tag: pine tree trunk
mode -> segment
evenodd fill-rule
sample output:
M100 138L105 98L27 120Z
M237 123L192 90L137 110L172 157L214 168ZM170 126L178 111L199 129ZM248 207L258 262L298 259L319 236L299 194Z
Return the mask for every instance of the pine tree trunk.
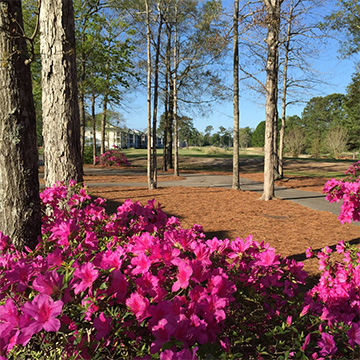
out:
M105 135L106 123L107 109L107 105L108 101L107 100L107 96L105 96L103 102L103 108L101 124L101 147L100 152L101 154L105 153L106 150L105 145Z
M79 99L79 104L80 124L80 143L81 151L82 159L84 155L85 141L85 129L86 125L85 114L85 103L84 94L80 94Z
M150 21L150 17L149 0L145 0L146 14L147 41L147 170L148 186L149 190L153 190L153 182L152 159L151 155L152 143L151 120L151 47L150 49L151 44Z
M173 130L174 110L174 105L173 107L174 102L173 81L170 81L169 86L170 90L169 101L169 111L168 120L169 118L168 127L168 141L167 158L167 162L169 169L174 169L173 162Z
M154 72L154 82L153 115L153 122L152 127L153 135L152 133L153 142L153 146L152 159L153 163L152 168L153 174L152 178L153 182L153 189L157 188L157 155L156 146L157 132L156 134L157 126L157 120L158 100L159 78L159 64L160 54L161 34L163 23L163 19L160 7L160 3L158 3L158 11L160 15L158 30L158 34L156 46L155 62L154 67L155 67Z
M284 176L284 163L283 165L284 147L285 130L286 122L286 114L287 88L288 84L287 79L288 65L290 49L290 42L292 25L293 15L293 2L291 2L289 15L288 22L287 34L285 44L285 55L283 69L283 85L282 104L281 127L280 131L279 148L279 159L278 170L282 179Z
M41 234L41 216L39 192L38 167L38 156L36 132L36 121L29 64L25 64L26 56L26 44L24 38L11 35L22 33L23 25L21 5L21 0L11 1L0 1L0 55L2 61L0 67L0 197L0 231L9 236L17 249L21 250L26 246L34 249Z
M177 50L178 52L177 43L177 3L175 0L175 12L174 35L174 78L173 83L174 81L173 90L174 98L173 102L174 110L174 176L179 176L179 166L178 143L178 130L177 107L177 69L178 65L177 58Z
M73 4L71 0L48 0L42 2L40 10L40 47L42 67L42 100L45 174L45 185L50 186L59 181L68 182L72 179L81 183L83 179L80 142L80 126L77 93L76 65Z
M171 26L167 23L166 29L167 29L166 33L168 38L166 50L165 63L165 91L164 98L165 96L164 105L164 125L163 138L164 136L163 145L163 159L162 170L166 172L167 170L167 158L168 160L167 151L168 142L167 140L168 136L169 118L169 99L170 95L169 84L169 79L171 79L170 53L171 51Z
M233 175L232 188L236 190L240 189L239 164L239 70L238 37L239 6L239 0L234 0L234 6L233 29L233 81L234 85L233 92L233 104L234 118L233 141Z
M266 69L267 74L266 85L266 114L265 137L265 144L264 149L265 153L264 166L264 191L261 199L268 201L275 197L274 190L274 124L274 120L276 115L277 85L278 72L277 65L277 55L278 41L280 26L280 6L281 0L264 0L267 14L268 28L267 37L266 41L268 46L268 51Z
M96 163L96 155L97 157L96 150L96 144L97 146L96 137L96 123L95 104L95 96L93 93L91 100L91 108L92 124L93 136L92 141L93 139L93 165L97 164Z
M85 96L84 91L86 72L85 54L81 52L81 58L80 65L81 63L80 72L79 97L79 105L80 127L80 140L81 152L82 160L84 156L85 140L85 132L86 122L85 101Z

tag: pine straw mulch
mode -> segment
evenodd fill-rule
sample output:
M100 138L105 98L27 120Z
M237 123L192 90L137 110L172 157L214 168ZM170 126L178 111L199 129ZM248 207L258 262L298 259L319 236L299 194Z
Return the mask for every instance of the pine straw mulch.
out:
M306 270L313 275L319 274L317 263L314 259L308 260L305 256L305 249L310 246L314 249L322 249L325 245L335 247L340 240L350 241L354 243L360 242L360 227L353 224L340 224L336 215L326 212L312 210L286 200L260 201L258 193L219 188L161 187L161 178L160 176L159 188L155 190L149 190L145 187L92 187L88 181L90 190L93 196L102 197L108 199L108 211L113 213L124 200L129 198L144 204L151 199L156 199L168 215L178 217L183 228L191 227L194 223L201 224L208 238L216 237L234 239L238 237L244 238L251 234L255 240L268 242L278 253L304 262ZM321 192L326 179L322 178L302 177L289 177L276 182L276 185ZM142 175L127 176L117 175L115 179L104 176L92 176L92 180L98 182L118 182L127 183L131 181L140 182L146 182L146 177ZM263 173L252 173L240 175L258 181L263 181ZM169 178L175 178L170 175L165 175L162 179Z

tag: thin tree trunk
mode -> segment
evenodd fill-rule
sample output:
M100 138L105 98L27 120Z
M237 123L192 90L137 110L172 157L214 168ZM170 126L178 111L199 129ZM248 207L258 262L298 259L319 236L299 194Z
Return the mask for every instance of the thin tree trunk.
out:
M277 60L276 62L280 22L280 8L281 0L264 0L268 19L268 29L266 41L268 46L268 52L266 68L267 75L266 84L266 114L265 137L265 144L264 148L265 152L264 167L264 191L261 199L268 201L275 197L274 188L274 164L273 159L274 143L273 145L274 138L273 133L276 110L277 76L278 78Z
M169 116L168 121L169 119L168 126L168 141L167 158L167 162L169 169L174 169L173 162L173 134L174 108L173 103L174 105L174 102L173 83L172 78L169 84L170 93L169 98Z
M168 22L166 27L167 31L168 40L166 49L165 64L166 71L165 72L165 89L164 112L165 110L164 117L165 115L164 122L164 129L163 134L164 138L163 147L163 161L162 170L166 172L167 170L167 148L168 140L167 142L169 123L169 97L170 93L169 86L169 78L171 78L171 66L170 62L171 42L171 30L170 25Z
M166 89L164 105L164 120L163 139L163 146L162 167L162 171L166 172L167 170L167 158L166 154L167 142L168 119L168 77L166 74Z
M278 170L282 179L284 176L284 166L283 162L284 148L284 143L286 120L286 109L287 103L286 105L287 91L287 79L288 65L290 49L290 43L293 13L293 1L291 1L289 16L288 23L287 34L285 44L285 56L283 68L283 84L282 105L282 109L281 124L279 144L279 159Z
M154 83L153 116L152 130L153 132L153 151L152 155L153 167L152 169L153 173L153 188L157 188L157 155L156 146L157 132L156 134L157 126L157 121L158 99L159 77L159 62L160 54L161 34L163 22L162 12L160 8L160 1L158 4L158 11L160 15L158 30L158 35L157 39L155 59L154 70Z
M101 125L101 147L100 152L101 154L105 153L106 149L105 144L105 134L106 124L107 110L107 106L108 100L106 95L103 100L103 107Z
M151 153L152 145L151 118L151 47L150 49L151 44L150 21L150 15L149 0L145 0L146 14L147 41L147 169L148 187L151 191L153 188L153 182L152 159L152 151Z
M84 155L85 141L85 129L86 125L85 114L85 103L84 94L80 94L79 99L79 103L80 123L80 137L81 151L82 159Z
M82 160L84 156L85 140L85 133L86 121L85 102L84 85L85 87L86 68L85 55L82 51L81 56L81 58L80 65L81 63L80 74L79 99L79 104L80 126L80 136L81 152Z
M276 180L280 178L280 176L278 172L278 124L278 106L277 108L278 100L278 76L276 79L276 93L275 97L276 97L275 101L276 105L275 110L273 124L273 154L274 174L274 180ZM279 66L279 58L278 49L277 47L276 56L276 67L278 70Z
M20 251L26 246L34 249L38 242L38 238L41 234L41 216L39 192L38 167L38 158L35 111L32 93L32 87L30 71L30 64L25 64L26 58L26 44L24 38L11 35L22 33L23 25L21 4L20 0L0 1L0 53L3 61L0 67L0 197L0 231L10 237L15 247Z
M40 9L40 48L42 67L42 100L45 174L44 175L45 185L50 186L59 181L63 181L67 183L72 179L78 182L83 182L83 176L80 141L80 124L77 91L74 19L72 0L50 0L42 2Z
M240 189L239 164L239 69L238 36L239 7L239 0L234 0L234 6L233 29L233 80L234 84L233 93L233 104L234 118L233 141L233 175L232 188L236 190Z
M91 100L91 110L92 120L93 138L93 162L94 166L96 162L96 144L97 146L96 137L96 123L95 104L95 96L93 93Z
M177 0L175 2L175 12L174 35L174 69L173 90L174 98L173 102L174 110L174 176L179 176L179 165L178 144L178 130L177 107L177 69L178 65L177 60L177 53L178 49L177 40Z

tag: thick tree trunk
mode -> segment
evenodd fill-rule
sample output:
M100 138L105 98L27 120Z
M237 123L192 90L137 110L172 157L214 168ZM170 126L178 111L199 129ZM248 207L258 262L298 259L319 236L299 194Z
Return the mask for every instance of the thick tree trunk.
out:
M266 69L267 73L266 86L266 114L265 137L265 144L264 149L265 153L264 166L264 191L261 199L266 201L275 197L274 190L274 137L273 133L274 127L274 120L276 115L277 85L278 72L277 65L277 53L280 24L280 8L281 0L264 0L267 14L268 29L266 42L268 46L268 51Z
M72 178L78 182L82 182L83 178L80 142L80 129L79 112L77 92L76 66L73 5L71 0L49 0L42 2L40 10L40 47L42 67L42 98L45 176L45 185L50 186L59 181L69 182Z
M234 118L233 141L233 175L232 188L236 190L240 189L239 164L239 70L238 37L239 6L239 0L234 0L234 6L233 29L233 81L234 85L233 92L233 106Z
M31 82L30 65L25 65L26 55L26 42L21 36L14 36L22 33L23 25L21 5L21 0L13 0L11 1L0 1L0 54L2 62L0 66L0 231L9 236L17 249L21 250L26 246L34 249L41 233L41 217L38 174L38 157L36 131L36 121Z

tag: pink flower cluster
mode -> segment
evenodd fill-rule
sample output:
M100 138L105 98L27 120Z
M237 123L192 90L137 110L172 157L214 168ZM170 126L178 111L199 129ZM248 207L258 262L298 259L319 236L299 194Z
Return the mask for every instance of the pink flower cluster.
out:
M111 166L130 166L130 163L126 157L124 153L122 153L118 147L114 145L114 149L106 151L106 152L95 158L95 164Z
M360 221L360 202L359 204L360 196L360 160L358 162L349 167L345 173L346 177L340 180L332 179L326 182L325 187L324 185L323 193L326 194L326 199L330 202L339 202L343 200L341 207L341 213L340 211L339 219L342 224L346 222L351 223L351 221Z
M319 353L322 356L329 356L336 359L335 354L341 358L358 358L360 353L359 349L360 341L360 290L360 251L358 246L352 246L341 241L336 247L336 252L344 257L342 261L331 261L332 248L326 247L315 255L319 262L319 268L322 272L319 282L308 292L305 301L304 313L315 317L318 328L318 332L322 338L318 341ZM309 249L308 257L314 256L313 252Z
M297 298L300 285L305 283L306 274L302 269L302 264L276 255L274 249L251 238L233 240L206 239L201 227L197 225L190 229L182 229L177 218L169 217L151 200L145 206L126 200L113 215L106 215L103 199L90 200L86 190L71 183L69 189L60 184L46 190L41 194L44 210L42 237L35 251L17 252L8 238L0 233L0 359L28 357L36 351L42 351L42 358L101 359L150 359L154 356L163 360L174 359L197 359L241 352L245 357L258 352L256 343L239 342L239 337L263 337L275 324L292 323L289 316L299 309Z

